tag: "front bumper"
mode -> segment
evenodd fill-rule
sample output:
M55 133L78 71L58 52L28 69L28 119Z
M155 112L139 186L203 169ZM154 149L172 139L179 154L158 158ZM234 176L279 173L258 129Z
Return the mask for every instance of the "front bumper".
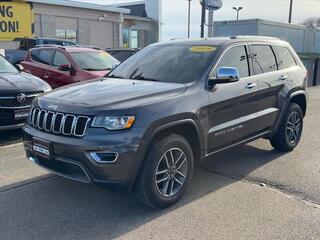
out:
M54 173L71 179L89 183L103 184L107 183L118 184L127 186L133 183L138 172L142 160L139 153L138 149L142 141L142 137L146 129L137 127L129 130L111 132L104 129L96 128L87 128L86 135L82 138L78 138L61 136L45 133L27 125L23 129L23 138L27 157L42 167ZM49 143L50 149L50 159L48 160L40 156L33 150L33 143L34 139L42 140ZM102 163L95 160L91 153L95 152L116 153L117 157L113 161Z

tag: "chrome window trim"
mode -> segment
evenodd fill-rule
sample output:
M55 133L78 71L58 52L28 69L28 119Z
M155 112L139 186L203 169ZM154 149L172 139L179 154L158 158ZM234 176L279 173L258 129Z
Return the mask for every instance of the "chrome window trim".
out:
M234 47L241 46L245 46L249 48L250 48L250 45L267 45L271 47L272 49L272 46L280 46L288 48L288 49L293 56L295 56L291 51L287 44L283 44L271 41L263 42L246 41L244 42L233 44L232 43L223 50L215 64L213 65L212 69L209 74L209 79L211 78L217 66L220 62L222 58L226 53L229 50ZM301 67L298 63L296 66L292 66L288 68L284 69L279 69L275 71L253 75L251 75L247 77L241 78L241 80L248 80L254 77L258 77L267 75L269 74L280 73L283 71L287 71L295 69L295 68L300 69ZM252 74L251 63L250 65L250 74ZM295 58L295 57L293 58L297 61ZM251 57L250 55L249 58Z

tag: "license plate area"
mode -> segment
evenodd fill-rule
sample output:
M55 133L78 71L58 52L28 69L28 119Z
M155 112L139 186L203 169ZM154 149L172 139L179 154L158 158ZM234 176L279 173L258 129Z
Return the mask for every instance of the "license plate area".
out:
M46 141L37 138L33 138L33 142L32 147L34 154L38 156L49 160L51 157L52 156L50 148L50 143Z
M30 110L31 109L18 109L20 110L15 110L14 113L14 120L19 120L26 119L28 117Z

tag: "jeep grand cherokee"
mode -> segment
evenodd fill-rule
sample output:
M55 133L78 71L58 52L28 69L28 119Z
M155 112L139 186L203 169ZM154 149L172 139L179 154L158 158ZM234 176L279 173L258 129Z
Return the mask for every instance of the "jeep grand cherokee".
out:
M165 208L177 202L184 194L192 176L194 165L200 163L213 154L239 144L243 144L261 137L269 139L274 148L283 151L293 150L300 140L306 108L306 70L297 55L289 44L278 39L262 37L240 37L218 38L158 43L145 48L112 71L107 77L77 84L45 94L34 101L28 124L24 129L24 141L27 157L39 165L57 174L79 181L98 184L118 184L128 186L144 204L156 208Z

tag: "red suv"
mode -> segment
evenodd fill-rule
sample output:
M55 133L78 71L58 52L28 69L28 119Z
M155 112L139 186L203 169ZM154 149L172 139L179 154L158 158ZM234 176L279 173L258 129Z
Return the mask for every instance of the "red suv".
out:
M55 88L66 85L86 80L94 79L105 75L116 65L120 62L106 52L87 48L73 47L42 47L30 49L26 58L21 64L24 68L24 71L40 78L50 84L52 88Z

